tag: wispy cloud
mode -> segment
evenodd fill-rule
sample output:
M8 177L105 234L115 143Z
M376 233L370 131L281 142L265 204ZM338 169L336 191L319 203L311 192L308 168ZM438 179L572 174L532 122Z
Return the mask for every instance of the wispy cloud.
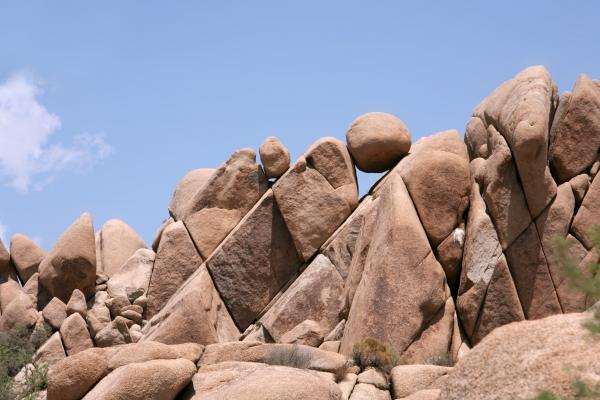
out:
M23 74L14 74L0 85L0 180L21 192L27 192L31 189L40 190L55 179L57 173L68 169L79 170L89 168L112 153L112 148L105 140L103 135L84 133L73 137L71 146L50 142L50 136L60 129L61 123L59 116L50 112L38 101L43 92L42 86L35 80Z

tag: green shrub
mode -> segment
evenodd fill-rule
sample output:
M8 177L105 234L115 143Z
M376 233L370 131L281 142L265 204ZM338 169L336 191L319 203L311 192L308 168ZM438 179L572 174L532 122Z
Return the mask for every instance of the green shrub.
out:
M398 358L395 352L388 345L381 343L375 339L371 338L367 338L353 346L353 358L355 363L363 369L370 367L375 367L386 373L390 372L392 368L398 364Z

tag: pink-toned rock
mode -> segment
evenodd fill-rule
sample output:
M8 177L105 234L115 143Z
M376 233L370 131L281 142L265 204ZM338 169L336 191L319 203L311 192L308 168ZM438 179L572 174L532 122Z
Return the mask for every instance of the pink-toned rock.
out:
M422 390L414 393L409 396L405 397L404 400L439 400L441 392L440 389L425 389L427 390Z
M66 355L59 332L55 332L36 352L33 358L35 364L45 363L46 365L51 366L61 360L67 357Z
M582 73L576 82L570 95L561 97L559 109L554 118L551 131L552 142L550 148L550 163L559 181L566 181L587 170L597 159L598 151L600 147L600 85Z
M256 155L252 149L243 149L237 151L220 167L214 172L206 183L194 195L181 212L177 219L183 220L199 252L204 259L208 258L212 252L262 196L267 189L267 180L260 165L256 163Z
M471 117L465 129L465 140L469 153L470 159L475 159L480 157L484 159L489 156L487 128L481 119L477 117Z
M240 334L214 286L206 267L201 266L175 294L162 309L143 329L144 336L143 341L149 340L168 344L191 343L207 344L220 342L237 340Z
M72 294L66 306L66 311L68 316L74 313L78 313L85 319L87 312L87 306L85 297L81 291L77 289L75 289Z
M345 305L343 293L344 281L329 260L323 255L318 255L286 291L277 300L261 318L260 322L275 340L279 341L283 335L305 320L313 320L319 327L318 331L324 335L331 331L339 322Z
M16 280L8 280L7 282L0 284L0 310L4 311L3 310L7 308L11 301L15 299L20 293L24 293L22 288Z
M590 186L586 195L571 225L571 231L576 238L589 250L593 247L593 242L591 236L591 231L595 226L600 225L600 175L596 175Z
M543 66L533 66L522 71L512 79L504 83L478 105L473 114L480 118L488 125L492 124L506 140L513 154L525 195L530 213L535 219L549 203L556 194L556 185L550 173L548 165L548 153L550 117L554 112L558 101L557 94L557 89L548 72Z
M147 318L151 318L159 312L169 299L186 280L189 276L201 266L203 261L196 249L183 222L179 221L166 227L163 233L162 239L157 252L148 287L148 307L146 311Z
M430 365L401 365L393 368L391 372L392 390L395 398L399 399L404 398L417 392L428 389L433 385L436 380L450 372L453 369L449 367Z
M95 305L87 312L86 319L90 333L91 337L96 338L97 334L107 326L111 321L111 317L109 309L103 305Z
M346 134L346 139L350 153L360 170L366 172L382 172L390 169L404 156L409 152L411 145L411 136L405 124L398 118L390 114L378 112L372 112L360 116L351 124Z
M286 225L292 237L296 248L303 261L308 261L324 243L346 219L350 214L352 209L347 202L318 171L307 164L306 160L302 156L292 169L276 182L273 189L276 200Z
M132 301L147 294L150 281L155 261L156 254L151 249L138 249L125 263L119 271L113 275L107 283L107 292L112 297L124 297Z
M114 353L109 359L108 366L110 370L114 370L120 367L131 364L144 362L161 359L186 359L194 363L197 362L202 354L203 346L195 343L189 343L172 345L168 345L158 342L147 341L138 343L125 345L116 349Z
M131 227L121 220L115 219L111 219L103 225L97 236L97 249L100 253L97 257L101 264L97 266L99 272L102 272L109 277L118 272L126 261L132 256L135 251L141 248L146 248L144 241Z
M452 231L438 246L435 252L437 258L445 272L448 283L453 288L457 286L459 277L462 258L465 235L464 225Z
M10 262L10 255L0 238L0 284L5 282L9 280L17 280L17 276L16 272Z
M390 345L399 356L419 335L423 327L443 307L447 297L444 271L434 257L423 229L402 178L399 173L392 173L381 192L371 246L366 259L363 273L351 306L340 350L342 354L349 356L355 343L371 338Z
M95 290L96 268L95 241L91 216L85 212L61 235L54 246L41 263L39 267L39 280L51 296L58 297L66 303L75 289L81 290L87 297L91 297Z
M171 217L170 216L169 218L163 221L157 230L154 237L152 244L152 249L155 253L158 249L159 244L162 237L162 234L165 228L170 224L176 221Z
M316 321L307 319L303 321L282 335L281 336L278 341L284 344L300 344L313 347L318 347L323 341L324 337L327 333L327 330L325 329Z
M63 322L67 317L67 308L66 304L62 302L59 298L55 297L44 307L42 311L43 319L55 330L59 330Z
M30 296L21 291L19 291L10 303L2 309L2 314L0 317L0 332L5 331L9 331L14 329L27 328L25 329L33 328L38 320L38 313L34 304Z
M11 237L10 252L11 260L18 273L22 283L27 282L31 276L37 272L40 263L45 256L45 252L33 241L23 234L16 234Z
M421 152L438 151L450 153L455 155L467 162L469 162L469 155L467 147L460 134L457 130L450 130L442 131L431 135L422 137L415 143L411 146L410 154L415 154Z
M590 177L586 174L581 174L572 178L569 182L575 198L577 204L581 204L586 194L590 184Z
M354 388L350 397L350 400L391 400L390 393L386 390L380 389L373 385L369 384L361 383L357 383Z
M206 262L216 286L239 329L244 330L258 317L260 313L287 282L293 276L298 272L301 262L287 228L273 196L273 192L269 190ZM283 182L284 177L277 182Z
M571 395L573 382L581 380L590 387L599 384L600 360L597 356L600 352L600 341L593 340L582 325L591 314L573 314L558 315L535 321L525 321L506 325L495 330L469 352L449 373L441 387L441 400L509 399L533 399L543 391L549 391L562 398Z
M290 163L290 154L287 148L281 143L277 137L266 137L265 141L261 145L259 149L260 158L267 178L279 178L289 169Z
M85 320L83 318L80 314L74 313L65 319L60 328L60 334L62 338L66 352L70 356L78 353L89 348L93 348L93 343L90 337Z
M194 363L185 359L177 359L173 360L156 360L126 365L115 370L104 378L88 393L84 396L82 400L101 400L114 399L143 400L151 399L158 400L173 400L190 382L196 371Z
M207 183L215 171L213 168L200 168L189 171L177 184L171 198L169 205L169 213L179 220L194 197Z

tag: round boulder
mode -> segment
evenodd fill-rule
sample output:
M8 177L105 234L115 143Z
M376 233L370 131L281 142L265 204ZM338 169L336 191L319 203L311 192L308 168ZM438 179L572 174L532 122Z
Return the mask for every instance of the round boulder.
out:
M272 136L265 139L265 140L261 145L259 149L260 158L264 168L265 174L268 178L279 178L289 169L290 163L290 154L287 148L280 142L278 138Z
M358 117L351 125L346 134L346 138L349 150L358 168L365 172L383 172L390 169L404 156L409 152L411 144L411 138L407 127L400 119L393 115L379 112L371 112Z

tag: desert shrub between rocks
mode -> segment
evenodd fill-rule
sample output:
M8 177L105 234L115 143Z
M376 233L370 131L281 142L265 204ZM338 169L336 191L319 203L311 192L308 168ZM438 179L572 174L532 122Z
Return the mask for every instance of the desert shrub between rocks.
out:
M391 347L372 338L368 338L358 343L353 346L353 358L355 363L363 370L368 367L375 367L388 374L390 373L391 369L398 364L398 357Z
M16 328L7 332L0 332L0 400L32 400L36 398L36 393L47 388L47 368L46 364L34 365L32 359L37 349L49 338L51 330L45 326L37 328L32 331L25 328ZM27 367L22 381L16 382L14 378L24 367Z
M308 369L311 361L311 355L309 351L297 345L290 346L277 346L270 351L265 358L264 363L271 365L276 365L285 366L302 369Z
M585 327L593 334L591 340L600 340L600 304L597 303L600 301L600 263L594 263L589 266L587 271L581 271L576 263L569 254L570 246L566 239L558 238L554 239L554 253L562 267L564 272L568 279L572 290L585 294L591 303L595 305L592 311L592 317L585 323ZM600 384L590 388L586 383L576 380L573 384L573 399L600 399ZM590 233L595 249L600 252L600 227L597 226L592 229ZM537 396L534 400L564 400L560 397L550 392L544 391Z

